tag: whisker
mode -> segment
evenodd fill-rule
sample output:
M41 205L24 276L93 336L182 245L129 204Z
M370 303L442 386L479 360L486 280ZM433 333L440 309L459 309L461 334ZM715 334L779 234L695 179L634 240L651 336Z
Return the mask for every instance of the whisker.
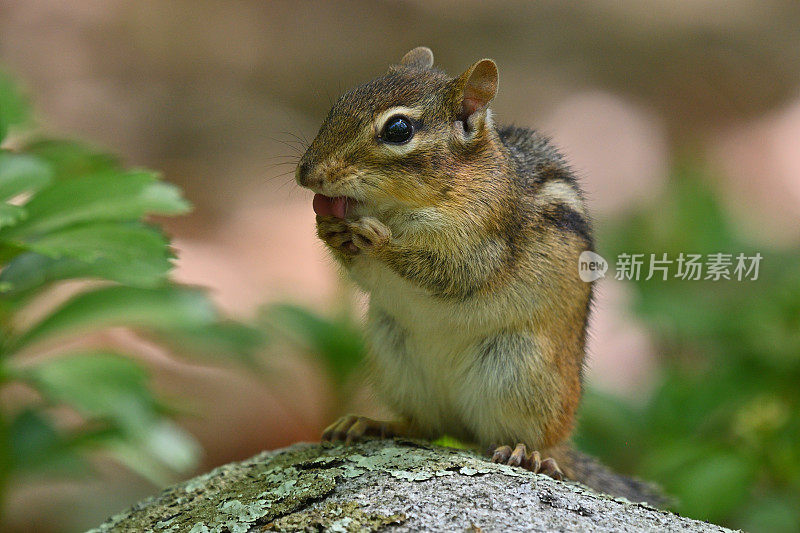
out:
M290 135L302 146L307 149L309 144L310 144L303 134L302 138L300 135L291 132L285 131L284 134Z
M266 167L267 168L273 168L283 166L291 166L296 167L298 162L294 161L276 161L278 162L272 161L274 162L269 162Z
M270 171L277 170L284 171L284 173L294 173L296 167L295 165L291 165L287 163L279 163L277 164L267 165L264 169L264 171Z
M294 170L289 170L287 171L277 174L272 175L275 177L282 177L290 175L294 175Z
M282 192L291 182L289 181L287 181L285 182L279 186L277 190ZM293 188L289 190L292 191L295 189Z
M293 150L298 156L302 156L305 151L307 147L301 142L296 140L286 140L280 139L273 137L268 137L271 141L280 143L289 148ZM301 145L298 148L297 144Z

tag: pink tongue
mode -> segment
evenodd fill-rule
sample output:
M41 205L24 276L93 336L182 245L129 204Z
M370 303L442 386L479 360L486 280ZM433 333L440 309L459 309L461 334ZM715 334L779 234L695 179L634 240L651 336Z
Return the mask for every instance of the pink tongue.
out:
M339 218L344 219L346 214L346 197L329 197L319 194L315 194L312 203L314 212L318 215L329 216L333 216Z

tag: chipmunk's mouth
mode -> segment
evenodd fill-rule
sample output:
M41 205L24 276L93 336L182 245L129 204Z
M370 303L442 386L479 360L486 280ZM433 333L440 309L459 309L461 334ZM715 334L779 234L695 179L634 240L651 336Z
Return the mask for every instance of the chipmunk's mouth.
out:
M342 219L346 218L358 204L357 200L345 196L331 197L316 193L313 199L313 209L315 214L325 216L333 216Z

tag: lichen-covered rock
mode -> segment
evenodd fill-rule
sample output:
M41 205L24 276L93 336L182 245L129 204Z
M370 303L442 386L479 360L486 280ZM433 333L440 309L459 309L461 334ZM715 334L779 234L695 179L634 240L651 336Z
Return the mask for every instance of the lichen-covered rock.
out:
M280 450L265 452L243 462L226 465L193 479L167 489L107 521L92 532L139 532L242 533L272 531L379 531L640 531L644 530L727 531L717 526L684 518L651 507L601 495L575 483L563 483L516 468L491 463L467 451L438 447L421 442L388 440L362 443L347 447L300 444Z

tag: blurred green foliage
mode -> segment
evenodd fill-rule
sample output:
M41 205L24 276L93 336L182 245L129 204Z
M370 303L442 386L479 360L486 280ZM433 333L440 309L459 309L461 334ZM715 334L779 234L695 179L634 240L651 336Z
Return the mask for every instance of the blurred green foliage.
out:
M111 350L79 350L60 353L59 343L68 337L118 325L134 326L170 342L208 352L239 356L245 359L265 340L262 332L249 326L223 321L205 294L197 289L175 285L168 280L173 259L168 240L158 227L144 220L148 215L179 215L190 209L179 190L148 170L125 170L117 159L73 141L40 139L31 130L28 104L11 79L0 71L0 291L0 386L21 385L35 392L35 400L3 406L0 410L0 499L9 482L33 474L81 474L90 470L83 456L86 451L100 449L152 480L163 483L170 472L185 471L194 465L199 451L196 442L168 418L169 409L150 389L147 372L137 361ZM68 280L94 280L74 287L68 300L42 313L42 307L53 284ZM66 425L53 412L66 406L80 415L82 423ZM44 346L48 356L28 357Z
M347 307L330 316L324 316L294 304L281 303L267 307L263 314L265 322L278 330L279 334L303 350L319 356L333 380L337 391L341 391L346 383L348 377L357 369L364 358L365 348L359 325L351 308Z
M800 313L800 249L772 249L744 240L721 207L710 184L714 182L698 161L688 159L675 166L668 194L611 225L600 235L601 255L611 259L622 253L666 254L673 259L681 252L707 254L719 252L763 256L757 280L688 281L675 278L629 281L636 292L634 311L648 325L657 343L660 365L657 385L647 400L625 400L591 391L584 400L577 438L578 445L619 469L658 481L677 500L676 509L685 515L751 531L788 532L800 529Z

